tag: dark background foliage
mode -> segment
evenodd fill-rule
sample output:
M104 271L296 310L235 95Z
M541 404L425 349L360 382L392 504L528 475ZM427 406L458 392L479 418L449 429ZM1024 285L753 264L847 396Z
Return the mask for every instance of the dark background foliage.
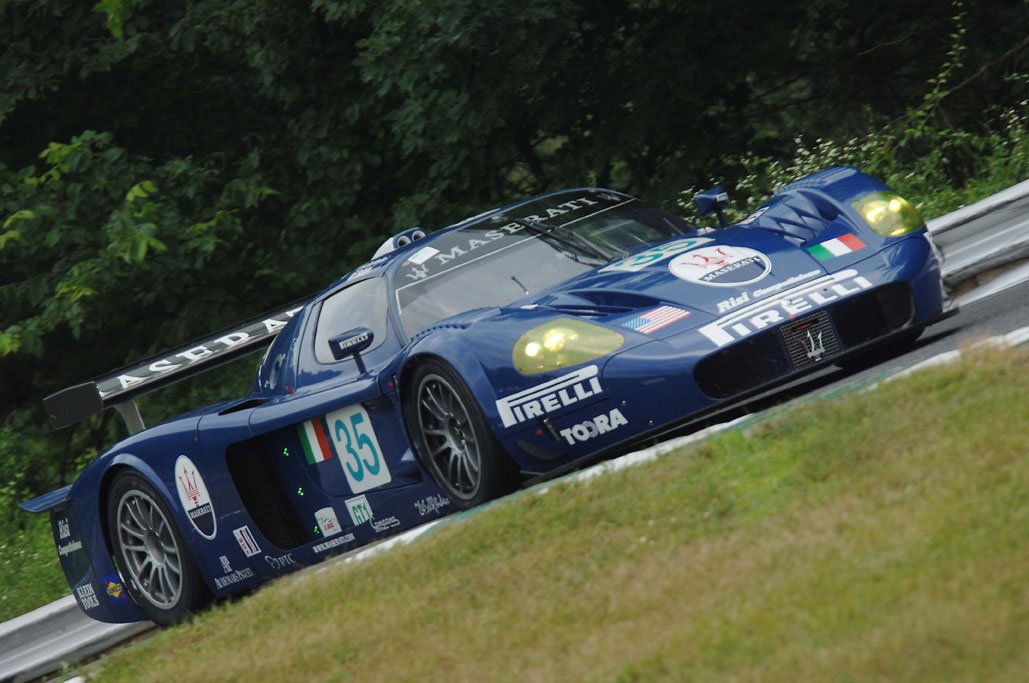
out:
M0 327L0 461L10 498L41 492L72 478L76 467L119 434L109 415L58 434L49 433L39 400L48 393L313 292L365 260L386 235L416 224L436 229L501 202L561 186L608 185L670 208L683 187L745 173L731 160L746 152L772 157L788 153L796 135L841 139L899 120L931 96L942 69L948 74L947 98L932 109L940 126L975 132L991 105L1024 101L1029 11L1022 0L943 2L931 0L633 1L530 0L508 1L256 0L0 0ZM147 406L159 416L247 388L246 372L226 370L165 391ZM969 163L949 165L947 181L959 187L973 171Z

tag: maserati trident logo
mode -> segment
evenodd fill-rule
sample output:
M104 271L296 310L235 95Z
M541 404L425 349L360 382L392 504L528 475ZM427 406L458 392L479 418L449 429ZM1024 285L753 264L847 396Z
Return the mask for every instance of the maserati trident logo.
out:
M807 336L808 342L806 346L807 352L806 357L814 360L815 361L819 361L825 353L825 349L822 337L822 332L819 332L816 339L812 334L810 330L807 330Z

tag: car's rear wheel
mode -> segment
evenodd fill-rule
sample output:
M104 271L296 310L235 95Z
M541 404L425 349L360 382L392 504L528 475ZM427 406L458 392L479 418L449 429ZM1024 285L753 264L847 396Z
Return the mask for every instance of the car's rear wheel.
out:
M404 410L406 424L422 464L458 509L467 509L512 491L518 484L518 472L489 428L478 404L463 381L451 368L437 361L424 361L415 371L405 399Z
M123 471L116 476L110 487L107 503L108 530L117 565L130 595L146 617L164 627L176 623L210 603L211 596L189 551L167 504L151 484L135 472Z

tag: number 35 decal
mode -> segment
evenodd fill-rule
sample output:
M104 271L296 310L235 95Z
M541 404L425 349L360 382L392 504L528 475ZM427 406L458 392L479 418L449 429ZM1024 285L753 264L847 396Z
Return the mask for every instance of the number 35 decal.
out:
M342 468L353 493L360 493L391 482L391 476L367 413L363 406L358 404L343 408L326 415L326 422L329 428L330 437L334 442Z

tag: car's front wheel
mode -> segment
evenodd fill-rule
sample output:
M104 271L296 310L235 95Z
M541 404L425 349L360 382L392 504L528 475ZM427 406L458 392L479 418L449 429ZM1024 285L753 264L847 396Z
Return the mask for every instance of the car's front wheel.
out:
M458 509L467 509L512 491L519 483L517 470L505 453L489 428L478 404L460 377L449 367L437 361L425 361L415 371L404 404L405 421L422 464Z
M110 487L107 503L108 530L117 565L130 595L146 617L162 626L173 625L208 604L212 597L206 586L166 503L152 485L137 473L125 470L116 476Z

